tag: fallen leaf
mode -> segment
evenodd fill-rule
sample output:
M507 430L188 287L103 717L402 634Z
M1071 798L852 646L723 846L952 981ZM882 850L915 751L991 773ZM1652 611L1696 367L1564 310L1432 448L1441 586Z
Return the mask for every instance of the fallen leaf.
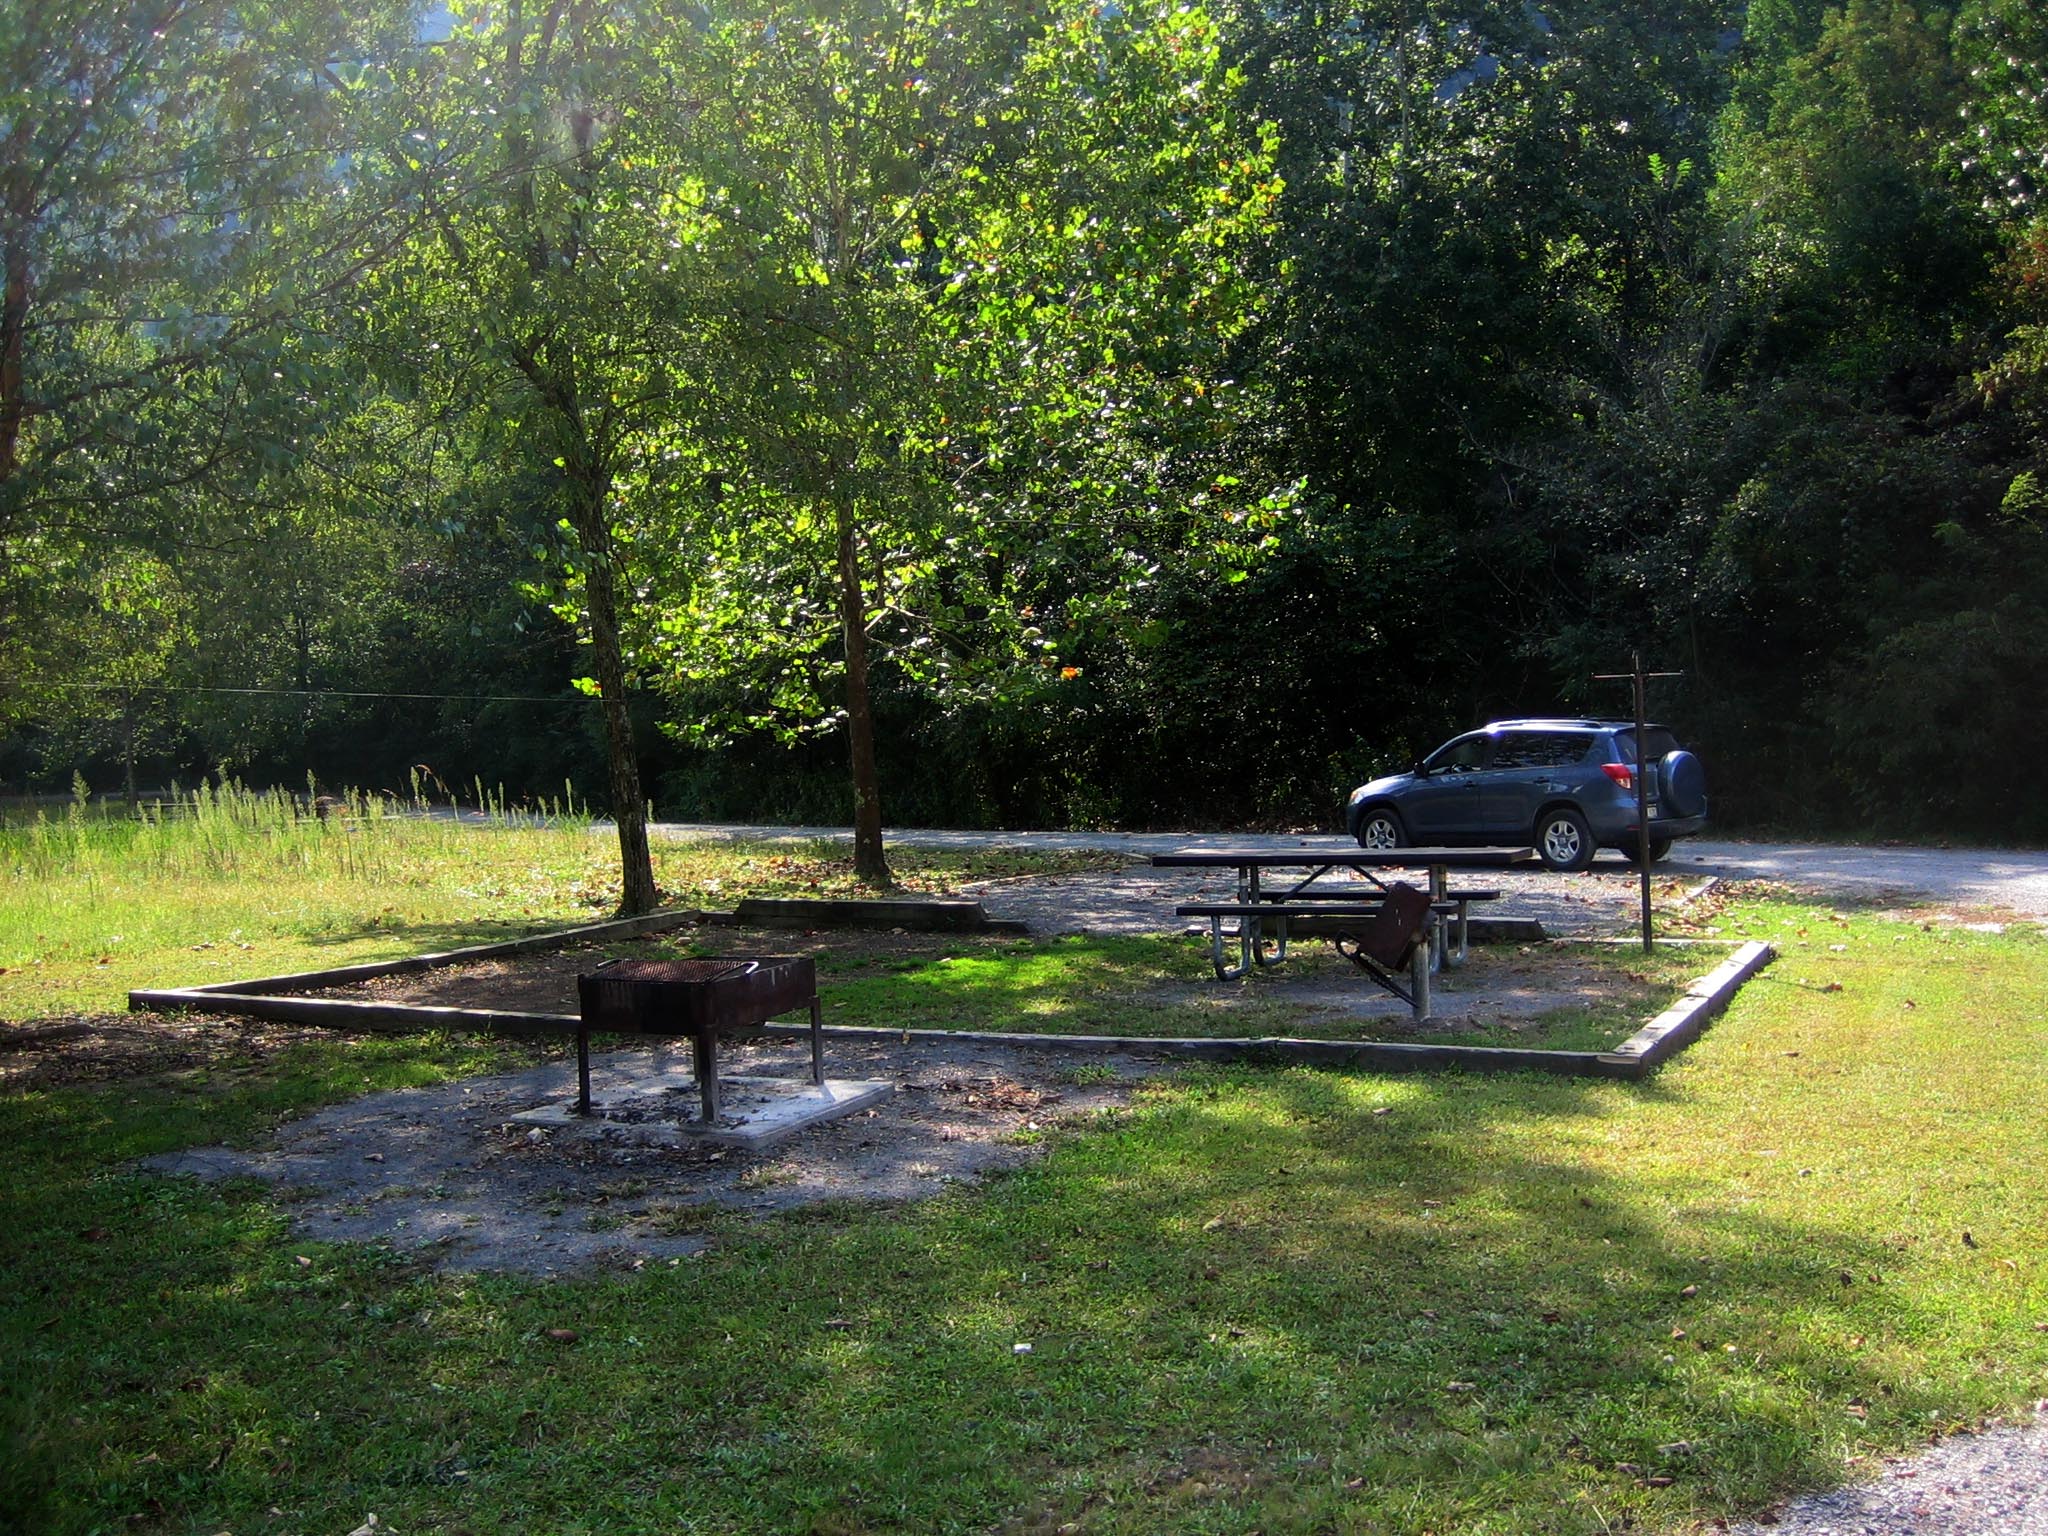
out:
M1467 1393L1475 1390L1475 1383L1454 1380L1446 1383L1445 1390L1452 1393Z
M1689 1299L1695 1297L1698 1293L1698 1288L1696 1284L1689 1284L1682 1289L1679 1294L1683 1298Z
M1820 991L1824 993L1839 993L1844 990L1842 984L1837 981L1830 981L1820 988Z

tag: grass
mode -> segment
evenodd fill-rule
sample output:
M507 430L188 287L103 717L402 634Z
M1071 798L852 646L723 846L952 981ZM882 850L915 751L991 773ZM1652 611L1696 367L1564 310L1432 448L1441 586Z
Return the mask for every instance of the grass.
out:
M911 1208L835 1207L752 1222L678 1207L675 1222L713 1240L700 1258L566 1282L431 1275L393 1252L292 1241L289 1199L249 1182L214 1188L135 1171L144 1152L258 1136L281 1115L369 1090L492 1068L493 1049L440 1039L333 1041L228 1073L0 1097L12 1176L1 1191L0 1511L39 1533L350 1530L371 1510L397 1532L1239 1532L1510 1533L1675 1532L1772 1503L1939 1433L2024 1407L2048 1387L2048 1168L2038 1156L2038 1106L2048 1088L2048 943L2033 929L1979 935L1771 899L1729 908L1715 926L1777 941L1785 955L1682 1060L1637 1086L1530 1076L1394 1078L1312 1071L1189 1071L1137 1092L1130 1107L1055 1128L1042 1164Z
M886 1027L1109 1035L1149 1038L1184 1036L1402 1040L1574 1050L1610 1050L1720 959L1691 948L1664 947L1650 957L1608 946L1565 944L1474 950L1467 967L1438 982L1438 1011L1462 1017L1455 1029L1414 1023L1404 1005L1362 1018L1341 1006L1368 987L1351 966L1315 941L1297 944L1285 969L1230 984L1215 983L1205 947L1184 938L1126 938L1072 935L1045 941L950 945L944 954L832 956L821 965L833 1023ZM1461 1000L1500 982L1505 971L1538 985L1593 973L1613 989L1588 1001L1521 1018L1463 1019ZM1339 1006L1311 1001L1314 992L1336 996Z
M303 816L290 796L228 787L196 790L176 815L104 816L75 805L69 813L0 825L0 1020L120 1009L131 988L198 984L383 959L603 919L619 901L616 841L579 814L530 815L500 808L484 823L404 814L381 801L355 798L353 812L324 819ZM846 850L830 844L657 843L653 850L657 884L673 906L729 906L740 895L853 894L858 888ZM898 848L891 855L899 882L907 891L943 891L973 880L1089 866L1098 856L1014 851L960 852Z

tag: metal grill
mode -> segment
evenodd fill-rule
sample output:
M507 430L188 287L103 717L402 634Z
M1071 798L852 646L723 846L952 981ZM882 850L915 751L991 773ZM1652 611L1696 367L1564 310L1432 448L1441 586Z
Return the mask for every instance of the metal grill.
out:
M690 1036L705 1125L715 1124L720 1114L716 1047L720 1036L744 1037L762 1034L771 1019L807 1006L810 1013L813 1083L823 1085L821 1022L814 961L807 957L709 957L685 960L617 960L578 977L580 1020L578 1029L579 1113L590 1114L588 1040L591 1031Z

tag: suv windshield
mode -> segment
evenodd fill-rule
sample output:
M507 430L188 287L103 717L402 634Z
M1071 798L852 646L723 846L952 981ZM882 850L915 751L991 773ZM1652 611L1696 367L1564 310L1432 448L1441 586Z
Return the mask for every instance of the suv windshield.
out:
M1472 735L1457 740L1443 748L1427 760L1424 767L1426 773L1455 772L1471 772L1484 766L1488 743L1484 735Z

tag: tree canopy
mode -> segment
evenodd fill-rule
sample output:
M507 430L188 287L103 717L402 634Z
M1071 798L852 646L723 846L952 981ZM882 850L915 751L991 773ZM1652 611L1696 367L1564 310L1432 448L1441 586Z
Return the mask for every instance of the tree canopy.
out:
M536 0L342 15L305 0L169 0L139 8L74 2L11 11L0 110L0 646L13 731L0 765L23 780L236 767L289 780L442 763L545 793L603 761L633 908L652 903L639 811L853 820L863 874L884 883L883 820L1328 823L1351 781L1492 713L1619 708L1590 681L1632 650L1685 675L1660 708L1715 765L1718 811L1737 821L2048 832L2048 794L1971 766L2022 752L2047 618L2048 228L2048 26L2018 0L1693 3L1182 5L752 0L715 10L651 0ZM373 714L395 728L388 764L341 740ZM225 707L236 685L279 687L296 703Z

